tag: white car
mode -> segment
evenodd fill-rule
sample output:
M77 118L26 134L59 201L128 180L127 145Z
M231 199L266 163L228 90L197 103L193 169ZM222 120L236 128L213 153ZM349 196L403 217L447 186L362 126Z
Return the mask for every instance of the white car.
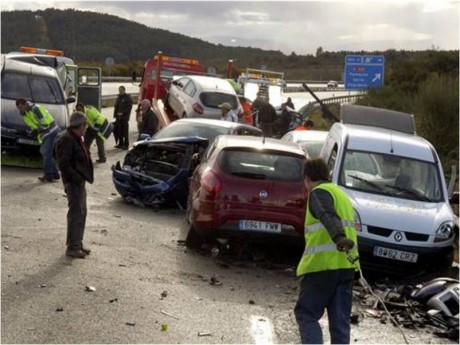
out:
M297 143L302 149L306 154L307 158L314 158L318 157L325 142L326 138L328 134L328 131L310 130L293 130L283 135L280 140L288 142Z
M327 87L336 87L334 88L338 87L338 82L336 81L331 80L327 83Z
M227 80L214 77L204 76L184 76L173 80L166 101L166 105L180 118L194 118L199 117L213 119L221 119L221 110L217 107L222 103L226 102L230 103L236 115L243 111L234 88Z
M382 273L387 272L409 275L450 267L452 263L455 232L454 214L449 202L455 200L449 194L441 162L433 146L415 133L415 122L412 115L384 109L354 105L341 105L341 122L337 122L331 127L320 155L326 161L331 173L331 181L337 184L350 198L354 208L361 264L365 268L372 268Z

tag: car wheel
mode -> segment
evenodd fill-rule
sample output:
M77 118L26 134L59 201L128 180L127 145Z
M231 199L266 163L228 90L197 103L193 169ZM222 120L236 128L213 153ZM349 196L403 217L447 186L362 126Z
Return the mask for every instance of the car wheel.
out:
M200 249L204 242L204 238L198 234L196 230L191 223L190 225L189 223L189 228L188 233L186 239L186 246L192 249Z

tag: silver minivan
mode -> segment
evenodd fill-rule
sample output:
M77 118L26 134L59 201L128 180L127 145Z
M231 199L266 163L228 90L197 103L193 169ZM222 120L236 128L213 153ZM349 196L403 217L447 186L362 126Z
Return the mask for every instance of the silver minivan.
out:
M235 114L240 113L242 109L237 96L236 92L232 86L227 80L214 77L204 76L182 76L184 77L174 78L166 100L166 106L173 110L176 116L180 118L194 118L199 117L213 119L221 119L221 110L217 107L222 103L226 102L230 103Z

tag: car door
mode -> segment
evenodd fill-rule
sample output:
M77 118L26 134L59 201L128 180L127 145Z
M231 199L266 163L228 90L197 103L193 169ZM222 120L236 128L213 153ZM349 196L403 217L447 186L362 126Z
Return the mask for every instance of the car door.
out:
M176 115L180 116L184 113L184 108L182 100L183 99L184 89L185 85L191 80L187 77L183 77L173 81L169 93L168 99L169 105Z
M193 105L198 102L197 88L194 81L190 80L186 84L183 89L183 95L182 101L183 107L183 111L182 113L183 117L191 117L191 116L194 112L194 110Z

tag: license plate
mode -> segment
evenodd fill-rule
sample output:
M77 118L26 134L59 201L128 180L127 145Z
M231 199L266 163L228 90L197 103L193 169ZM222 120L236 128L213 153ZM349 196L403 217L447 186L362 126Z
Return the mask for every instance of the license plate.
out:
M36 145L38 146L39 144L37 140L27 139L18 138L17 141L18 143L30 145Z
M281 224L279 223L275 223L263 221L249 220L240 220L239 225L239 229L242 230L253 230L258 231L277 232L281 232Z
M417 262L418 254L404 251L397 250L381 247L376 246L373 251L373 255L375 256L387 258L395 260L408 262L415 263Z

